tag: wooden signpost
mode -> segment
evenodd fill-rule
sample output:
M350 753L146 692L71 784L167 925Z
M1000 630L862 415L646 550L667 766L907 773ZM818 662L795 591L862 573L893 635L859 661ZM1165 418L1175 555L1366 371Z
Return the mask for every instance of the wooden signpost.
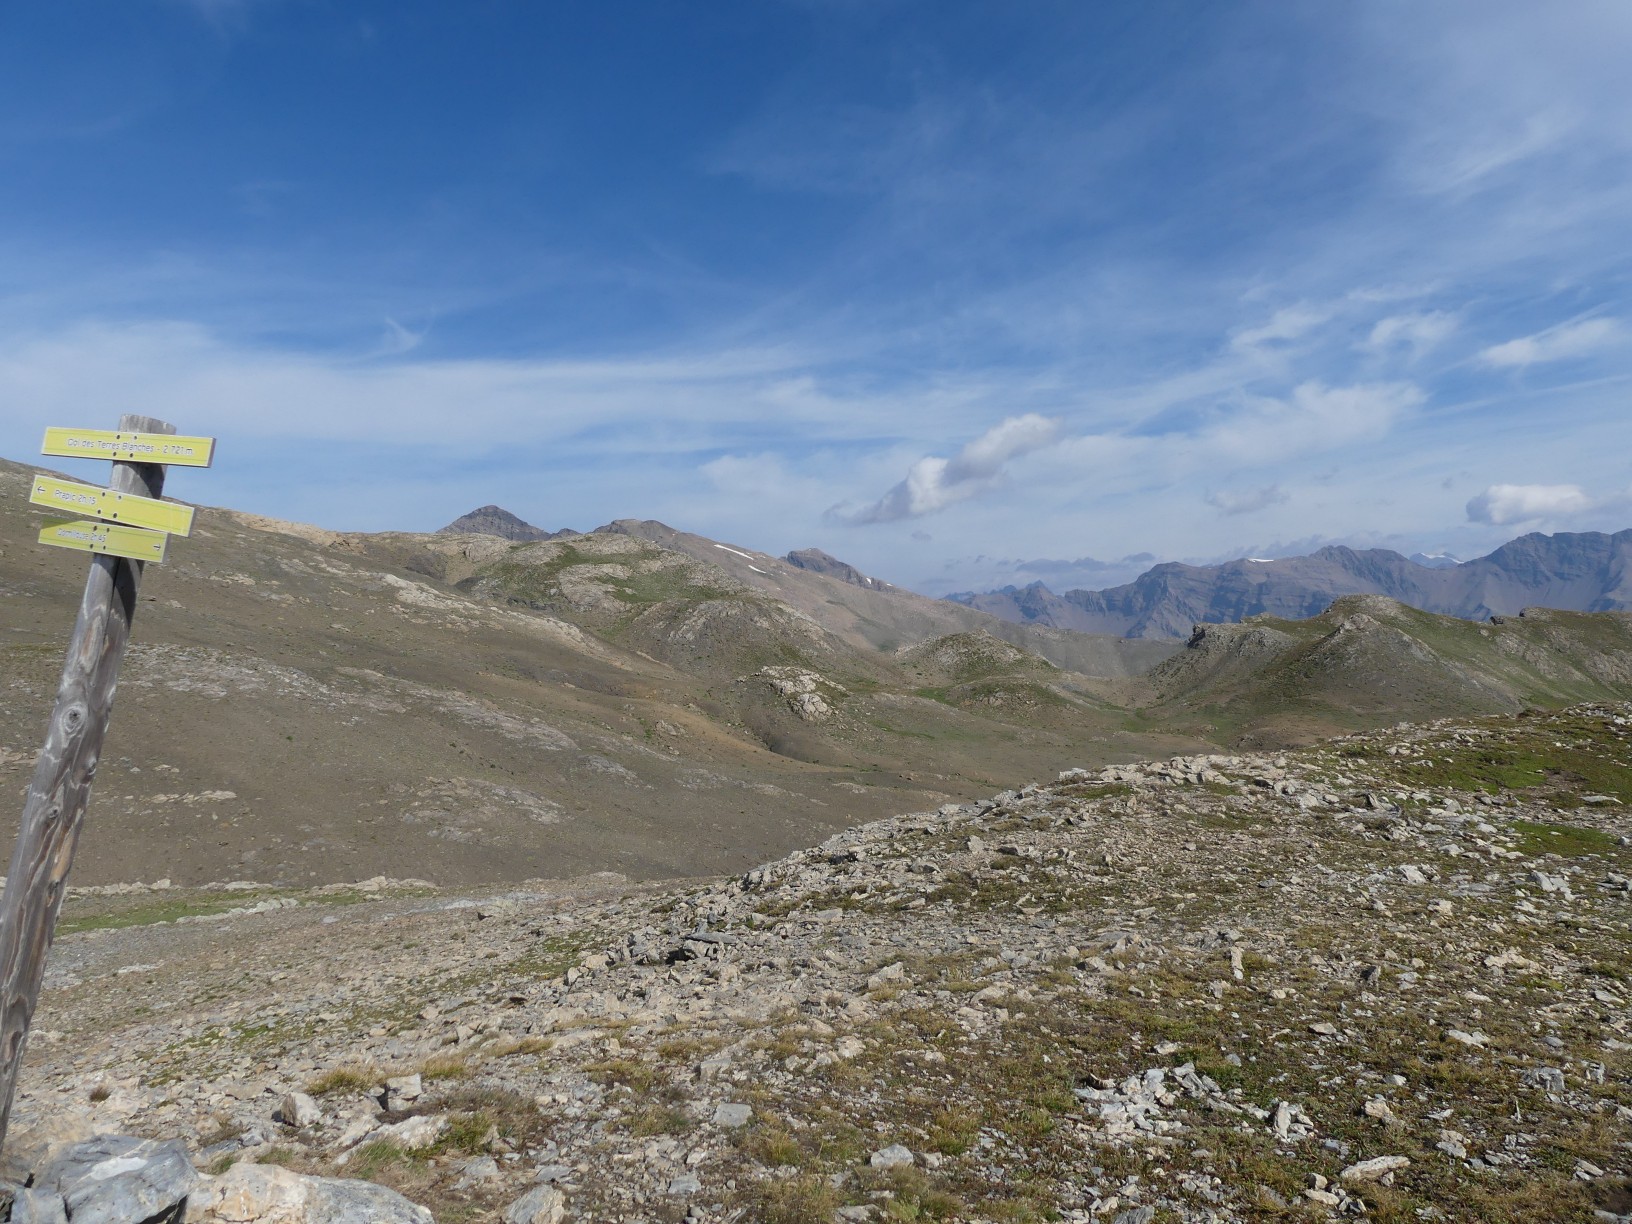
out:
M88 516L84 519L49 523L39 538L41 543L92 552L91 568L72 635L43 750L36 763L0 905L0 1145L4 1142L21 1060L112 707L118 668L127 644L144 562L163 561L169 534L190 534L193 508L160 501L167 465L209 466L213 459L214 439L178 437L172 425L152 418L126 415L116 431L48 429L43 454L113 460L112 478L107 489L37 475L31 488L30 501Z
M183 536L191 535L194 512L192 507L45 476L37 474L32 481L30 503L57 509L65 509L109 522Z

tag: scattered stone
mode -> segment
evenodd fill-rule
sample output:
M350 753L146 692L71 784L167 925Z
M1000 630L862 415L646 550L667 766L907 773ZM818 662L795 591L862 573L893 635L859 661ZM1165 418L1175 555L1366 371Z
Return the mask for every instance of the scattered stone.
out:
M314 1098L302 1092L293 1092L284 1096L279 1108L279 1119L287 1125L300 1129L318 1125L322 1120L322 1111Z
M881 968L869 976L866 983L868 991L873 991L903 981L905 976L905 965L898 961Z
M387 1079L385 1083L385 1105L388 1110L397 1111L405 1109L423 1095L422 1077L418 1073Z
M915 1164L915 1157L911 1150L900 1144L892 1144L871 1154L868 1161L873 1168L884 1169Z
M1540 1089L1550 1093L1563 1093L1566 1089L1566 1080L1562 1070L1551 1067L1538 1067L1524 1071L1521 1075L1521 1082L1526 1086Z
M455 1189L466 1190L498 1180L501 1174L497 1160L490 1156L482 1156L467 1160L460 1167L460 1174L455 1183Z
M546 1183L535 1186L508 1206L503 1213L504 1224L560 1224L566 1213L565 1195L553 1185ZM672 1182L668 1193L694 1193L700 1189L700 1184L690 1190L676 1191Z
M1339 1176L1342 1180L1354 1182L1377 1181L1389 1174L1408 1168L1411 1162L1405 1155L1384 1155L1364 1160L1348 1166L1342 1170Z
M751 1105L739 1103L721 1103L715 1110L712 1120L714 1124L729 1129L734 1129L745 1125L750 1121L753 1112Z
M1393 1121L1395 1116L1388 1102L1379 1096L1367 1100L1362 1106L1362 1113L1368 1117L1386 1122Z
M407 1151L416 1151L431 1146L440 1136L447 1124L447 1117L440 1115L421 1115L408 1118L400 1122L374 1128L364 1137L364 1142L387 1141ZM350 1153L340 1159L343 1163Z

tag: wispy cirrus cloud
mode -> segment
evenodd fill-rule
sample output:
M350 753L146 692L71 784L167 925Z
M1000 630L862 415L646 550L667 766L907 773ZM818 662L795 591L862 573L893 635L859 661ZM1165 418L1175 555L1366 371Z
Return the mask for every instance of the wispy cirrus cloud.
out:
M1202 499L1224 515L1232 516L1253 513L1275 505L1283 504L1290 500L1289 495L1277 485L1271 485L1259 489L1247 491L1208 491Z
M1506 368L1524 368L1532 365L1584 357L1624 342L1624 329L1618 319L1599 317L1567 323L1526 336L1488 347L1479 354L1480 360L1488 366Z
M1336 312L1332 306L1298 303L1276 310L1265 323L1250 327L1237 329L1231 333L1229 343L1232 350L1242 353L1254 353L1267 347L1288 343L1302 338L1330 320Z
M1403 350L1413 358L1418 357L1439 346L1458 329L1460 321L1454 313L1440 310L1392 315L1376 321L1362 346L1374 354L1383 355Z

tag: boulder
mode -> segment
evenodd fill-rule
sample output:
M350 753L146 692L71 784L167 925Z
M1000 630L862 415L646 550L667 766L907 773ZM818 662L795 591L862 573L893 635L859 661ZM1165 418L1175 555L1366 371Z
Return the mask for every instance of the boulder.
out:
M239 1164L219 1177L205 1179L190 1199L185 1219L186 1224L435 1224L431 1213L388 1188L364 1181L302 1176L280 1166Z
M279 1117L284 1124L297 1128L303 1128L316 1125L322 1120L322 1112L315 1099L309 1095L301 1092L291 1092L283 1097L279 1110Z
M66 1205L61 1195L53 1191L28 1189L17 1189L12 1202L10 1220L15 1224L67 1224Z
M177 1139L160 1143L131 1136L103 1135L69 1146L57 1153L37 1174L34 1188L54 1191L63 1197L69 1216L78 1224L127 1224L165 1215L182 1204L199 1179L183 1143Z

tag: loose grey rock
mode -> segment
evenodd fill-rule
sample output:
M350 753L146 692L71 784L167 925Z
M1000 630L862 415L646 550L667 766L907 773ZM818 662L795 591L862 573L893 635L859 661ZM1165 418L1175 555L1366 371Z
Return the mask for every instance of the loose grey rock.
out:
M280 1166L238 1164L219 1177L204 1179L187 1203L186 1224L248 1224L274 1221L278 1224L436 1224L430 1212L388 1188L364 1181L302 1176Z
M1561 1069L1547 1067L1539 1067L1525 1071L1521 1076L1521 1081L1525 1086L1538 1088L1551 1093L1563 1093L1566 1088L1566 1079Z
M408 1151L416 1151L429 1146L435 1142L447 1125L447 1118L442 1115L421 1115L408 1118L400 1122L376 1128L364 1137L368 1141L383 1140L391 1142Z
M499 1179L500 1173L498 1162L491 1156L482 1156L465 1161L460 1167L460 1175L455 1184L455 1189L470 1189Z
M70 1218L83 1224L129 1224L166 1213L182 1202L199 1180L181 1140L159 1143L125 1135L105 1135L72 1145L47 1163L35 1179L37 1187L53 1190L62 1195Z
M11 1206L10 1219L14 1224L67 1224L66 1206L63 1197L53 1191L29 1189L17 1189Z
M394 1111L403 1109L423 1095L422 1077L417 1073L405 1076L386 1079L385 1105L387 1109Z
M505 1209L503 1216L504 1224L558 1224L564 1218L566 1210L564 1194L553 1185L547 1183L535 1186Z
M914 1164L915 1160L914 1154L902 1144L892 1144L871 1154L869 1162L872 1167L882 1169Z
M667 1195L676 1197L693 1195L701 1192L702 1186L699 1178L695 1175L687 1174L672 1179L668 1184L666 1191Z
M722 1103L716 1109L712 1119L714 1124L727 1128L736 1128L747 1124L752 1116L752 1107L746 1104L734 1103Z
M905 976L905 968L902 962L898 961L881 968L868 977L867 982L867 990L876 990L885 986L903 981Z
M1410 1167L1410 1159L1403 1155L1385 1155L1364 1160L1348 1166L1341 1171L1340 1178L1346 1181L1376 1181L1386 1175Z
M284 1123L298 1129L316 1125L322 1121L322 1111L313 1097L301 1092L291 1092L282 1099L279 1110L279 1116Z

